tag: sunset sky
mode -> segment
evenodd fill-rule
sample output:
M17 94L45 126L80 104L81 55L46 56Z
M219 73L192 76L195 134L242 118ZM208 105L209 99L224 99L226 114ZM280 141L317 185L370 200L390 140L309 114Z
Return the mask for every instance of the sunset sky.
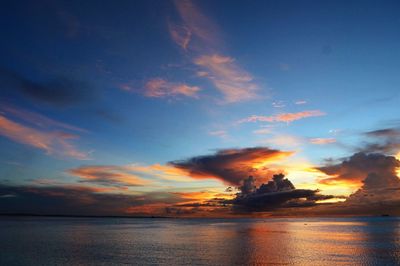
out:
M399 1L296 1L183 1L14 1L3 4L0 15L2 41L0 45L0 213L15 213L113 215L222 216L273 214L347 214L353 212L364 214L379 212L400 213L400 181L397 177L400 165L400 30ZM258 187L269 181L273 190L252 192L256 199L246 200L246 180ZM287 179L271 181L272 175L283 173ZM280 181L286 184L281 190Z

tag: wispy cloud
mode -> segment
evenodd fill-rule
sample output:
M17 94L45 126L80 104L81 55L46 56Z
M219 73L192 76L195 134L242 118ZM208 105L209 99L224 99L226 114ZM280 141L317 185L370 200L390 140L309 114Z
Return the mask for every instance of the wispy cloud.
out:
M305 118L311 117L322 116L326 115L327 114L319 110L306 110L308 111L304 111L295 113L283 113L271 116L263 116L255 115L239 120L238 123L255 122L268 122L272 123L277 122L284 122L288 123Z
M38 114L24 111L19 112L14 110L18 116L28 118L41 118L34 123L38 123L43 128L37 128L16 122L8 118L4 115L0 115L0 134L16 142L20 143L46 151L47 154L65 156L81 160L85 160L89 159L89 155L87 152L83 152L77 149L72 142L80 137L78 135L65 132L58 130L43 129L49 127L67 128L80 130L78 128L54 121Z
M303 100L299 100L295 101L295 104L298 105L303 105L307 103L307 101Z
M267 138L263 140L262 140L258 142L264 145L272 145L277 147L281 147L290 148L301 146L303 143L303 139L299 137L291 135L283 134L279 134Z
M218 130L214 131L210 131L208 134L212 136L216 136L222 138L222 139L226 139L229 138L229 135L227 131L223 130Z
M312 138L311 140L310 138L310 143L314 144L319 145L331 144L336 142L336 139L332 138Z
M233 58L215 54L213 55L204 55L197 57L194 61L195 64L203 68L202 76L208 78L214 85L224 96L224 102L228 103L232 103L246 100L255 99L257 96L256 92L258 88L253 82L253 77L238 66Z
M272 106L276 108L282 108L286 106L284 101L274 101L273 103L272 101Z
M145 96L157 98L172 97L184 96L194 98L198 98L198 93L200 90L200 88L196 86L190 86L184 83L180 83L170 82L164 79L159 78L155 78L148 81L145 85L145 93L144 91Z
M192 33L189 28L185 26L181 26L173 24L174 23L168 23L170 34L172 38L182 49L187 50L189 43L191 39Z
M169 29L171 37L181 48L185 50L192 61L199 68L196 72L199 77L207 78L223 96L223 103L232 103L256 99L258 87L255 83L253 77L237 63L233 57L223 55L221 47L221 42L216 25L200 11L198 7L191 1L175 1L176 8L180 16L182 25L178 26L169 22Z
M81 182L87 182L94 183L107 186L125 187L134 186L140 186L145 185L150 183L149 181L141 179L140 177L131 173L127 172L125 168L123 167L108 165L110 166L98 165L93 165L91 166L83 166L76 168L68 170L68 173L81 178Z
M71 125L54 120L40 114L28 111L28 110L17 108L13 106L2 103L2 105L0 108L0 112L2 112L22 120L32 125L32 126L36 126L44 129L57 128L61 128L66 130L70 130L80 132L87 132L87 130Z
M252 132L255 134L261 135L270 134L272 132L271 128L263 128L255 130Z

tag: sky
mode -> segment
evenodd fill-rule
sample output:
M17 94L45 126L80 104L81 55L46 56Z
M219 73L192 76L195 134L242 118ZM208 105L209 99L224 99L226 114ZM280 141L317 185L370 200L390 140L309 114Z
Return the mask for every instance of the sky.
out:
M400 103L400 52L400 6L398 1L253 1L151 1L106 2L90 1L14 1L5 3L0 12L1 31L4 41L0 43L0 213L36 213L37 214L228 217L246 216L295 215L400 214L400 113L398 107Z

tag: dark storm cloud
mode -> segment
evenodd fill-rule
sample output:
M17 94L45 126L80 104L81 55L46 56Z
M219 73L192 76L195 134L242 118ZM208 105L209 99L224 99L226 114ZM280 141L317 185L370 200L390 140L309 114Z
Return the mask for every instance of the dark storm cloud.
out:
M132 195L122 194L115 190L106 190L102 188L79 186L68 186L64 185L50 186L35 186L31 185L23 186L17 186L0 184L0 213L23 213L46 214L77 215L126 215L133 212L128 210L135 208L139 212L150 204L174 204L183 200L178 195L166 192L148 193L137 195Z
M0 68L0 79L2 82L4 87L10 91L18 91L33 100L59 106L67 106L87 101L94 97L93 88L88 84L82 81L77 80L62 76L53 76L44 81L35 81L25 77L10 69Z
M253 165L260 164L264 164L284 158L291 155L291 152L285 152L264 147L253 147L255 148L232 149L219 150L215 154L195 157L180 161L176 161L170 162L170 164L180 169L187 171L189 175L195 178L217 178L229 184L238 186L245 177L250 173L259 176L265 176L271 173L271 171L265 167L256 169Z
M261 186L257 188L255 185L255 179L251 176L244 180L243 184L240 188L241 192L232 200L226 202L232 204L234 210L239 211L251 212L258 211L270 211L275 209L284 208L306 207L318 205L317 201L331 199L337 197L330 195L320 195L318 190L302 189L296 189L294 185L286 178L281 174L273 176L272 180L265 184L261 184Z
M373 173L378 174L384 176L395 176L396 167L400 167L400 161L393 156L389 156L379 153L372 153L368 154L363 152L359 152L354 154L340 163L336 164L328 165L317 168L317 169L330 176L332 176L319 181L322 183L329 183L337 181L358 182L365 179L368 175Z

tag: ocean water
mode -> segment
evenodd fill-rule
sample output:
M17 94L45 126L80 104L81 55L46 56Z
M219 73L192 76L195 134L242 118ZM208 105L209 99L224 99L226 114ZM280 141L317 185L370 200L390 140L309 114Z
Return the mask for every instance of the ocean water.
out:
M390 217L360 218L310 218L236 219L161 219L91 218L1 217L0 222L0 265L343 265L400 265L400 218Z

